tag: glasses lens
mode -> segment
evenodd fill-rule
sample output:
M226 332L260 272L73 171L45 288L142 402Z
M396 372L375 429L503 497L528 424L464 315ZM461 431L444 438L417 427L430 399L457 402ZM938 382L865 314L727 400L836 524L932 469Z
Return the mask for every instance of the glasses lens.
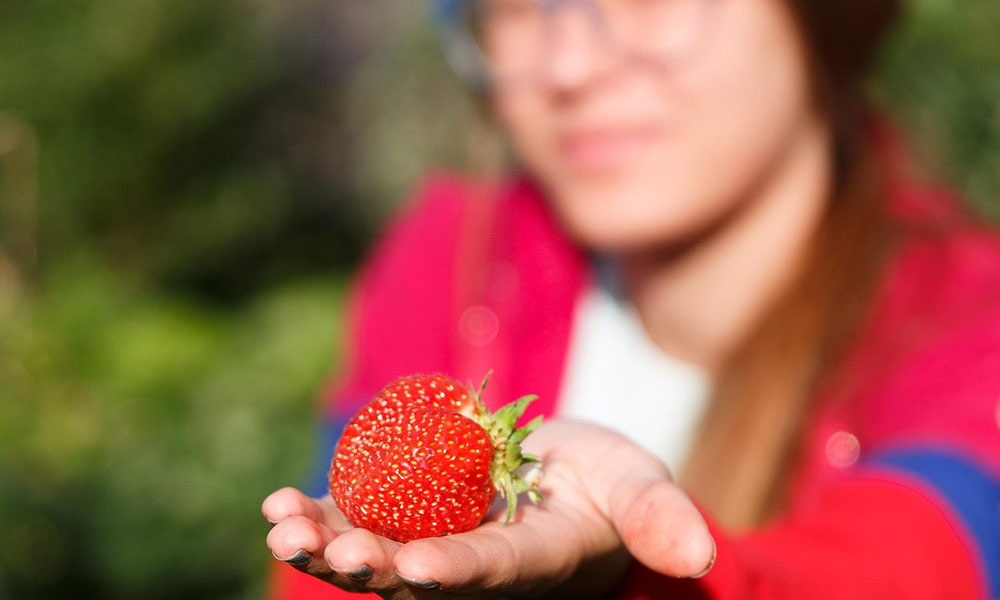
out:
M675 62L688 56L700 43L707 28L707 9L713 0L596 0L608 32L618 45L631 51L667 62Z
M556 37L550 27L553 21L550 17L554 11L594 7L595 34L606 36L616 49L623 49L629 54L670 63L684 58L694 50L705 36L708 8L715 0L584 0L549 3L544 0L473 0L466 3L463 21L483 57L490 79L496 82L528 75L537 69L547 49L548 40Z
M466 19L473 38L477 43L485 61L491 80L502 80L520 76L533 70L536 66L543 47L545 19L539 0L476 0L467 4L468 8Z

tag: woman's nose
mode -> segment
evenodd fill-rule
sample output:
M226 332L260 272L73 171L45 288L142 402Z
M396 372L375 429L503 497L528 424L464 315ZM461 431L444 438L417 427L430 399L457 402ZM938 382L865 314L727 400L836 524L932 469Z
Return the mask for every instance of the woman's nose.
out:
M542 71L545 82L552 87L564 90L571 90L585 85L609 66L611 62L611 48L602 34L602 28L598 17L587 3L559 2L549 15L543 44Z

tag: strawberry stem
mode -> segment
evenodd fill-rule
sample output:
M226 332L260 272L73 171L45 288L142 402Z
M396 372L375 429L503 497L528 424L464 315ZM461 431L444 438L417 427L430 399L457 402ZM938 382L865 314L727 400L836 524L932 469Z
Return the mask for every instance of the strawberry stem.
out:
M524 396L505 406L491 414L481 399L482 395L490 376L491 372L486 375L478 391L472 393L481 412L474 418L490 435L494 445L494 454L491 466L491 478L498 493L507 500L508 508L505 522L509 523L515 513L519 494L526 493L533 504L542 501L543 497L537 486L541 470L541 460L538 456L522 452L520 445L526 437L541 425L543 417L539 415L520 428L515 426L530 403L537 399L535 395ZM534 462L534 467L525 479L516 473L522 465Z

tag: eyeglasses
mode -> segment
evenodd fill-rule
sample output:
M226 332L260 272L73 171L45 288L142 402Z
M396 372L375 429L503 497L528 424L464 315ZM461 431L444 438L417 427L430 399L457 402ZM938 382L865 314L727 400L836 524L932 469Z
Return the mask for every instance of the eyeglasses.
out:
M620 56L670 67L684 60L703 44L708 35L711 8L721 0L435 0L435 15L440 27L446 55L453 69L462 77L478 85L497 86L538 77L543 59L568 23L586 23L606 44L607 49Z

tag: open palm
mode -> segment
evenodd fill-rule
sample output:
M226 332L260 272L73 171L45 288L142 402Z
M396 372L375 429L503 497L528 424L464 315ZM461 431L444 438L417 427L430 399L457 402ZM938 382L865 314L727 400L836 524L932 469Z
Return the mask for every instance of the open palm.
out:
M607 593L623 574L633 557L661 573L680 577L700 574L711 561L715 546L698 511L672 481L662 463L620 435L600 427L572 421L554 420L542 426L524 444L526 450L541 456L545 467L541 488L546 500L539 505L521 504L512 523L503 525L503 510L494 510L483 525L470 532L402 544L349 525L330 497L312 499L290 487L272 493L263 503L263 515L275 524L266 541L274 555L323 580L349 591L373 591L388 599L431 598L459 593L483 597L551 594L558 597L598 597Z

